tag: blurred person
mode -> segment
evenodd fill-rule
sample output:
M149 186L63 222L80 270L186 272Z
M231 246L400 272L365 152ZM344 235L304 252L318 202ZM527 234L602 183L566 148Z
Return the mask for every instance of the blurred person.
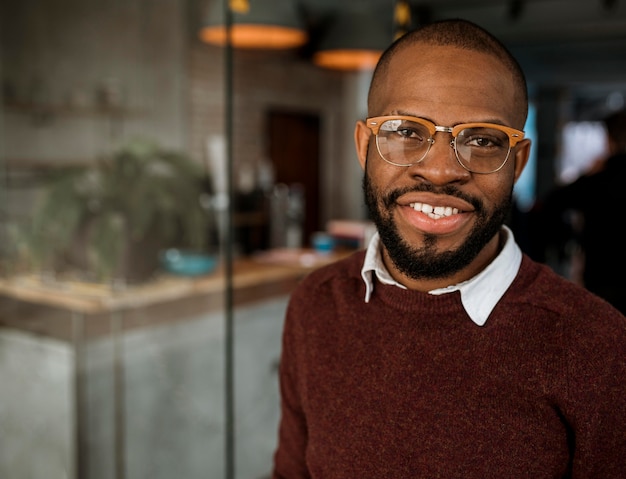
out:
M618 212L622 204L626 203L626 190L623 185L623 180L626 176L626 109L612 113L603 119L606 132L608 156L593 163L589 171L571 183L555 188L536 206L534 214L538 216L541 229L536 233L543 239L542 243L550 244L554 235L545 233L563 224L571 231L570 239L581 246L581 255L571 255L572 262L579 258L582 284L589 290L607 300L622 312L626 314L626 278L623 273L626 268L626 252L623 248L623 234ZM573 212L579 215L567 214Z
M460 19L431 23L401 37L384 52L374 72L368 98L368 118L355 124L356 153L364 170L364 196L378 231L365 250L309 274L293 292L286 312L280 365L281 417L272 478L392 479L397 478L623 478L626 462L626 318L606 302L522 253L505 221L512 202L513 187L528 159L531 142L523 134L528 105L526 82L518 63L498 40L478 26Z

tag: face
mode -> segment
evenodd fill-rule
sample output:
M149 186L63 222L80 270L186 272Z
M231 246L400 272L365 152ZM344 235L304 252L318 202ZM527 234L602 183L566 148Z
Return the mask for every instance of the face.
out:
M438 132L427 156L419 163L406 167L395 166L383 161L376 148L375 138L363 122L358 122L355 134L358 156L365 173L364 188L366 202L379 231L383 245L383 258L391 274L400 282L411 288L425 290L447 286L470 278L479 272L497 255L499 248L499 231L511 206L513 185L521 173L528 158L530 141L524 140L512 149L506 164L498 172L487 174L470 173L457 162L448 132ZM386 75L370 102L370 116L391 115L409 115L421 117L443 126L453 126L460 123L487 122L522 128L516 121L514 82L506 69L490 56L451 47L435 47L422 45L397 52L390 64Z

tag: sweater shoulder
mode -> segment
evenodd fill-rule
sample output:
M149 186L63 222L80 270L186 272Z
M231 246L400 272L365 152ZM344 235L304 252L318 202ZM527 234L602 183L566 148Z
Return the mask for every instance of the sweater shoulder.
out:
M286 317L285 330L290 334L296 334L307 336L305 332L317 327L323 322L332 322L341 315L338 310L344 311L359 303L358 298L364 299L365 285L360 273L364 258L364 252L358 251L345 258L313 270L299 282L290 294Z
M359 250L344 258L316 269L311 272L299 283L294 292L294 295L300 291L306 291L308 295L312 290L326 287L332 283L348 281L349 282L362 280L360 275L365 255L365 250Z
M558 274L547 265L535 261L526 255L524 255L518 275L510 287L506 297L520 303L525 304L534 309L540 311L551 312L560 316L567 316L571 318L586 318L603 317L618 322L623 328L626 320L620 312L606 301L583 287Z

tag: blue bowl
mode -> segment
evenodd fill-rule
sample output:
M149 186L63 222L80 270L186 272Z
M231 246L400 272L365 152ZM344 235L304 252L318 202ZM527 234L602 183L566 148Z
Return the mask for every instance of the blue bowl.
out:
M163 269L168 272L176 275L185 276L198 276L207 274L214 271L218 262L216 256L211 254L188 251L172 248L162 252L160 256L160 262Z

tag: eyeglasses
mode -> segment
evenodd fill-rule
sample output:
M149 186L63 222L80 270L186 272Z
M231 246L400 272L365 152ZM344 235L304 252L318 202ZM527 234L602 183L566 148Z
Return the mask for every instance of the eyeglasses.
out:
M470 172L484 174L496 172L504 166L513 147L524 138L524 132L503 125L487 123L467 123L449 127L436 125L425 119L409 116L381 116L366 119L366 124L372 131L376 138L377 149L382 159L393 165L407 167L418 163L424 159L435 141L434 136L436 132L446 132L452 135L450 146L454 149L456 157L460 165Z

